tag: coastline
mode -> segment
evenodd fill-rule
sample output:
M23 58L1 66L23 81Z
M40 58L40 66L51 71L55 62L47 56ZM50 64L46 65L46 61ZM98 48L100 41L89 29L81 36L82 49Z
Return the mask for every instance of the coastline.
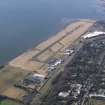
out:
M78 28L82 26L79 25L83 25L88 23L89 25L89 27L87 24L86 28L90 27L91 24L89 24L89 22L92 23L94 21L87 20L83 19L85 20L79 20L81 21L74 22L68 25L62 30L55 35L54 35L50 37L46 40L36 46L31 49L30 49L18 56L16 58L9 62L10 67L11 66L18 67L23 67L19 65L23 65L22 64L24 65L26 61L26 66L27 64L28 59L30 61L34 56L34 58L38 56L40 57L36 60L36 61L38 60L41 62L45 61L49 59L50 56L54 55L51 53L51 55L50 52L52 52L49 50L52 50L57 49L55 48L59 47L58 50L61 50L61 46L62 48L63 46L62 51L68 46L69 42L70 43L77 38L77 35L76 36L76 37L75 37L71 35L70 34ZM47 53L48 54L50 54L47 58L42 59L42 61L39 60L40 59L44 57L44 55L45 57ZM33 60L29 66L32 66L32 70L34 70L33 66L34 64ZM52 51L53 53L55 53L58 51ZM41 66L44 65L39 63L40 67ZM38 65L38 62L34 62L37 63L34 65ZM25 66L26 67L25 69L31 69ZM51 47L53 46L53 48L51 49L49 48ZM45 53L46 54L42 54L44 51ZM38 69L40 68L36 68L34 69ZM57 45L54 44L58 43L57 44ZM47 52L45 51L46 49L47 51ZM24 68L24 67L22 68L23 70ZM86 21L87 23L85 23ZM24 58L24 62L23 60Z
M32 91L34 95L36 92L36 91L43 94L46 92L50 85L52 79L62 70L64 65L58 66L56 70L50 74L49 75L48 67L49 63L48 62L54 59L65 59L65 56L67 60L67 56L64 55L65 50L68 48L72 48L75 46L74 43L76 41L91 28L96 21L92 20L79 20L68 25L62 30L55 35L49 38L31 49L30 49L16 57L16 58L12 60L4 67L0 70L0 78L1 76L0 85L0 96L7 97L11 100L11 99L19 102L24 103L25 100L27 100L22 98L25 96L33 96L32 93ZM24 81L29 75L33 75L36 74L46 77L47 79L39 85L35 84L27 86L24 85ZM35 97L30 97L33 98ZM4 74L5 72L5 76ZM31 92L30 90L31 88Z

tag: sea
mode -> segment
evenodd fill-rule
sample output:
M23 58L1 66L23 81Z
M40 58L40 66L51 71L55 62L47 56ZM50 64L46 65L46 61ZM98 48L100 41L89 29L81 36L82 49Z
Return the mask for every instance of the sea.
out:
M88 19L105 20L105 0L0 0L0 64L6 64L12 59L13 59L20 54L38 44L42 41L53 35L61 29L62 29L62 27L69 22L79 19Z

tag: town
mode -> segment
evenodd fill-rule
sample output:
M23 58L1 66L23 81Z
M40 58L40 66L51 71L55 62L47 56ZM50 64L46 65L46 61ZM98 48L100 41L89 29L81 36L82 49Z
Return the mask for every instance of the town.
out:
M54 83L53 81L53 85L52 89L48 95L44 98L43 97L43 101L41 105L96 105L96 102L92 103L91 99L100 100L104 100L105 98L105 32L95 32L86 35L82 37L83 39L81 43L83 43L83 45L75 56L72 60L72 62L70 61L66 66L64 71L60 77ZM101 103L100 105L102 105Z

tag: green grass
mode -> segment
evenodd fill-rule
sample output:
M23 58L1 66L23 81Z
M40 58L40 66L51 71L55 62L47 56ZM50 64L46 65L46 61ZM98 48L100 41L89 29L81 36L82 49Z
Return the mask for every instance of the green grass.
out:
M19 104L13 101L9 100L4 100L0 102L0 105L19 105Z

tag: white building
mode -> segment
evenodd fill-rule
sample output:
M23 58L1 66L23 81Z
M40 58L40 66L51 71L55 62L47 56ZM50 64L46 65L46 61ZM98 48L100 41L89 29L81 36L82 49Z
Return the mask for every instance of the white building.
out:
M35 83L39 82L39 83L43 81L45 78L45 76L40 74L35 73L33 74L28 75L25 79L29 80L30 81Z
M103 94L91 94L89 95L90 99L92 97L100 97L105 98L105 95Z
M61 65L63 61L60 59L55 59L57 60L53 60L48 63L48 71L53 71L60 63Z
M73 54L74 52L74 50L72 49L66 49L64 53L64 54L69 55Z
M70 91L66 92L61 92L57 95L64 98L65 98L69 96L70 92Z
M105 32L97 31L90 33L82 36L82 38L87 39L101 35L105 35Z

